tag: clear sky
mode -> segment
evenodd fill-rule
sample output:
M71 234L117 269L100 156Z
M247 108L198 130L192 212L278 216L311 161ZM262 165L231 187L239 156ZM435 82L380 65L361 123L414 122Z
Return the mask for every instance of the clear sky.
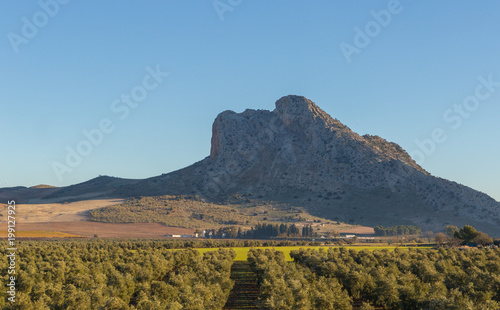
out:
M289 94L304 95L357 133L378 135L401 145L427 170L434 175L453 180L487 193L500 201L500 17L499 1L301 1L228 0L206 1L64 1L60 0L22 1L7 0L0 3L0 111L1 125L0 186L49 184L59 186L79 183L102 174L127 178L145 178L177 170L209 155L212 121L223 110L241 112L247 108L273 110L276 99Z

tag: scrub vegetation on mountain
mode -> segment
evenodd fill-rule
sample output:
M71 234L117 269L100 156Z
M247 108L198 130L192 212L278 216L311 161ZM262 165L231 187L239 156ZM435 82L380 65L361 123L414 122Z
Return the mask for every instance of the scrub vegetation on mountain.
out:
M352 226L314 216L297 207L291 207L285 204L275 204L271 202L256 200L236 195L232 196L227 204L208 203L197 196L167 196L139 197L132 198L121 204L90 210L90 217L92 221L112 223L162 223L169 226L204 229L209 228L219 228L229 226L251 227L263 223L307 223L319 227L322 232L331 232L352 227Z

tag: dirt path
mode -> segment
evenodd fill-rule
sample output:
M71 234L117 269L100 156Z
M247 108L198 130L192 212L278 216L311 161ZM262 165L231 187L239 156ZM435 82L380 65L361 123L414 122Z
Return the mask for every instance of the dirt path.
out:
M249 263L245 261L235 261L231 269L231 277L235 282L234 286L230 294L227 302L223 309L227 310L234 309L260 309L255 306L259 291L257 283L257 278L254 272L252 271Z

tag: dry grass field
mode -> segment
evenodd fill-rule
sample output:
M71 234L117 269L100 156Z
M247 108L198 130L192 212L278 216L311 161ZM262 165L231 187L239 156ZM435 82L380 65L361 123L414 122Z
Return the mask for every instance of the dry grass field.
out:
M122 203L123 199L104 199L100 200L84 200L75 202L65 203L30 204L20 204L16 205L16 221L24 223L51 222L86 221L89 217L89 211L95 209ZM7 206L3 204L0 208L0 222L5 222L7 219Z
M57 238L52 233L61 233L73 235L80 237L92 238L96 234L101 238L164 238L169 234L193 234L194 230L190 229L174 227L168 227L162 224L154 223L127 223L123 224L113 223L101 223L86 221L77 221L73 222L51 222L29 223L16 223L16 237L23 237L23 234L33 234L28 237L38 237ZM7 231L7 223L0 223L0 231L4 232ZM40 234L39 232L51 232L46 235ZM36 232L39 236L33 236ZM58 237L64 237L62 235Z

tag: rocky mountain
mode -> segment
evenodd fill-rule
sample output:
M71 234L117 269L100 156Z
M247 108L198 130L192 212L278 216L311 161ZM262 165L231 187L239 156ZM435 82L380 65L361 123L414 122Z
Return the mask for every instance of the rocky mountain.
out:
M400 146L377 136L360 136L319 108L316 104L304 97L291 95L278 99L274 111L258 110L247 110L241 113L226 111L218 115L213 124L210 156L186 168L167 174L143 180L128 180L112 178L99 178L77 185L51 191L47 198L52 198L87 194L92 191L95 195L113 197L172 194L197 194L211 200L224 201L235 195L282 202L306 208L314 215L361 225L385 225L412 224L439 231L447 223L459 226L469 224L489 233L500 235L500 204L485 194L451 181L432 176L415 162Z

